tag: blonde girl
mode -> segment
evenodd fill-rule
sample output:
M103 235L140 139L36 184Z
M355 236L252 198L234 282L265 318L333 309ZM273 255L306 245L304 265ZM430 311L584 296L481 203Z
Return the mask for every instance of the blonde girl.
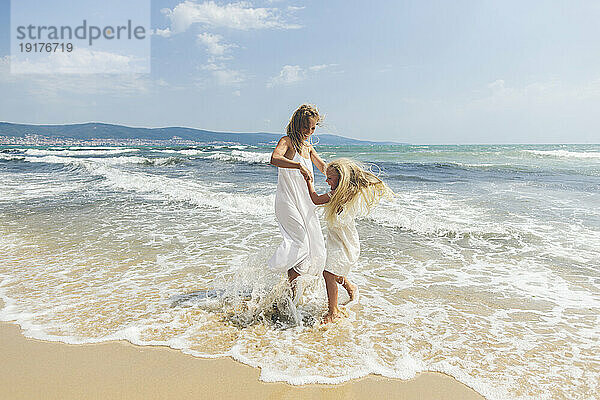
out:
M331 189L328 193L317 195L311 178L306 180L310 197L314 205L324 205L326 219L328 228L327 247L327 257L323 274L326 285L328 300L328 312L324 319L325 323L331 322L344 315L338 307L338 284L342 285L349 295L351 302L358 299L358 288L347 279L347 275L352 265L356 264L360 251L359 239L354 219L359 216L363 216L370 212L379 202L383 197L392 197L393 193L384 182L359 163L347 158L340 158L329 163L326 168L326 181Z
M308 104L302 104L293 114L287 126L287 135L280 139L271 156L271 164L278 167L278 181L275 199L275 212L283 240L269 261L268 266L273 270L287 272L288 278L291 284L301 274L320 275L323 270L325 261L325 244L315 206L307 193L305 179L313 179L313 164L324 174L326 165L308 141L322 119L316 107ZM295 285L292 286L295 295Z

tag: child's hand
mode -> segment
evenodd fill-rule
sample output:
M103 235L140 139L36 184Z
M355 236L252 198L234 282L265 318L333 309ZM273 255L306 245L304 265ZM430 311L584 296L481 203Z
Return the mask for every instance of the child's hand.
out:
M304 179L308 181L308 180L312 179L311 176L310 172L308 170L305 166L301 164L299 169L301 174L303 175Z

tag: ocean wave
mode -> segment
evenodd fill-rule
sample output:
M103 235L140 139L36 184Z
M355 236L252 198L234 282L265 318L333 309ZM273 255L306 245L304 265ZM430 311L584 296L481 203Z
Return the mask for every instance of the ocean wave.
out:
M249 148L256 148L256 146L250 145L238 145L232 144L230 145L212 145L211 148L216 149L228 149L226 148L242 150Z
M178 150L168 149L152 149L149 151L157 153L168 153L172 154L180 152Z
M269 164L271 157L271 153L259 153L236 150L233 150L230 154L221 152L213 154L205 158L223 161L227 161L242 162L253 164Z
M240 162L254 164L268 164L270 161L270 153L260 153L240 150L251 146L247 146L241 145L239 146L211 146L211 150L203 149L183 149L179 150L169 149L159 150L157 149L151 150L152 152L172 154L180 154L186 156L196 156L200 158L222 161L229 162ZM213 149L221 149L223 148L229 148L234 149L230 152L222 151L214 151Z
M26 157L26 161L33 162L71 165L85 170L93 175L104 177L111 187L121 190L129 190L138 192L159 194L164 198L175 201L182 201L198 206L215 208L229 213L254 215L260 218L272 218L272 210L274 202L274 194L266 196L211 191L205 185L184 179L146 174L142 172L128 172L119 170L113 166L132 162L142 164L166 165L178 159L172 157L160 159L150 159L135 156L111 158L77 158L53 156Z
M45 155L47 156L35 157L24 157L20 159L30 162L39 163L68 164L81 165L85 162L89 162L107 165L142 164L140 165L171 165L185 162L182 158L177 157L159 158L151 158L135 156L109 157L96 158L90 157L83 157L79 158L65 157L53 155Z
M123 157L101 158L86 158L83 160L87 161L104 163L110 165L134 164L149 165L155 165L159 166L179 164L184 162L184 159L178 157L156 158L152 158L133 156L127 156Z
M191 156L206 154L207 152L203 150L195 149L183 149L185 150L180 150L176 152L182 154L184 155Z
M0 160L3 161L21 161L25 159L25 157L23 156L16 155L4 154L0 153Z
M499 241L511 241L520 239L521 233L505 225L496 223L484 210L469 206L459 199L454 199L442 193L417 193L412 194L400 193L391 201L384 201L368 216L369 220L381 226L397 228L420 235L432 237L444 237L450 240L457 240L467 238L476 238L485 241L489 241L488 245L495 246Z
M43 156L47 155L54 156L88 156L93 155L97 156L106 155L110 155L126 153L139 152L141 149L129 148L118 148L120 149L100 150L54 150L32 149L26 149L24 154L35 156Z
M207 150L197 149L183 149L179 150L169 149L154 149L150 151L153 152L161 153L174 154L179 154L187 156L193 156L206 154L210 154Z
M524 150L524 152L540 156L552 157L567 158L595 159L600 159L600 152L578 152L563 150L549 150L545 151L539 150Z
M124 148L122 147L108 146L71 146L67 149L72 150L78 150L76 151L83 150L120 150ZM58 148L52 148L54 149L61 150L64 148L56 147Z
M7 154L17 154L22 153L27 149L12 148L8 148L10 149L0 149L0 153Z
M91 173L102 176L107 179L107 183L113 188L143 193L158 194L163 198L173 201L181 201L197 206L214 208L228 213L253 215L259 218L267 218L272 219L272 210L274 202L274 195L265 196L211 191L205 185L184 179L150 175L137 172L126 172L102 165L98 166L89 165L85 166Z

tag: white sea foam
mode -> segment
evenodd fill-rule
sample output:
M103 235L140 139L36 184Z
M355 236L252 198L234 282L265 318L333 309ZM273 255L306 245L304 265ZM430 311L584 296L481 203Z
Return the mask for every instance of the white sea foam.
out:
M166 149L162 150L150 150L153 152L165 153L174 154L179 154L188 156L192 156L209 154L211 153L206 150L196 149L189 149L177 150L169 149Z
M129 173L101 166L91 166L87 168L93 173L107 178L108 182L112 187L124 190L131 190L148 193L159 193L168 199L176 201L182 201L205 207L211 207L235 214L248 214L262 218L270 216L274 201L274 195L265 196L255 195L236 194L223 192L213 192L204 185L181 179L150 175L138 173Z
M211 155L205 158L226 161L231 161L244 162L252 164L260 163L258 164L266 164L270 163L271 153L261 153L242 151L238 150L234 150L230 153L219 152Z
M491 219L484 210L473 206L465 207L464 202L446 194L430 191L426 192L399 193L392 201L385 201L368 217L381 225L401 228L421 234L458 237L462 235L473 233L480 234L501 233L508 233L506 229Z
M27 200L41 198L56 198L56 196L73 193L78 191L84 188L85 184L81 182L77 182L51 179L42 179L49 177L40 177L41 179L33 182L24 182L16 179L4 178L1 189L0 200L8 201L23 200Z
M211 148L215 149L232 148L236 148L249 147L245 145L241 145L234 143L228 143L230 144L216 145L212 145Z
M251 147L249 146L239 145L241 146L213 146L212 149L227 148L235 149L230 152L195 149L175 150L170 149L162 150L151 150L154 152L181 154L187 156L201 156L201 158L211 159L223 161L244 162L252 164L259 163L270 163L270 153L260 153L241 150Z
M168 149L161 149L159 150L153 149L149 151L153 152L164 153L168 153L172 154L180 152L178 150Z
M194 149L189 149L185 150L181 150L177 152L188 156L190 156L206 154L206 151L202 150Z
M103 158L77 158L53 156L45 156L43 157L27 157L25 161L76 165L85 168L89 173L106 178L109 185L115 189L136 191L142 193L150 193L161 194L167 199L177 201L183 201L203 207L213 207L228 212L238 214L248 214L263 218L272 218L271 212L274 202L274 195L263 196L211 191L203 184L181 179L135 172L128 172L113 168L112 165L130 163L133 157ZM152 160L140 157L135 157L134 162L144 164ZM169 163L170 159L160 159L162 163Z
M182 159L177 157L159 158L153 158L134 156L108 157L94 158L96 157L71 157L51 155L45 155L47 156L27 157L21 158L27 162L42 163L66 164L81 165L86 165L85 162L107 165L139 164L152 165L168 165L178 163L182 161Z
M32 149L26 149L24 154L35 156L43 156L47 155L62 156L85 156L96 155L94 156L110 155L126 153L139 152L139 149L131 148L118 148L120 149L100 150L54 150Z
M181 158L177 157L157 158L153 158L134 156L126 156L122 157L93 158L84 158L83 161L95 162L110 165L132 164L155 165L169 165L179 163L183 161Z
M19 161L24 160L24 156L17 155L5 154L0 153L0 160L11 161Z
M124 149L123 147L105 146L71 146L70 145L69 150L120 150ZM52 149L61 150L64 148L58 147Z
M593 159L600 159L600 152L578 152L563 150L549 150L545 151L539 150L524 150L525 152L541 156L565 158L570 158Z

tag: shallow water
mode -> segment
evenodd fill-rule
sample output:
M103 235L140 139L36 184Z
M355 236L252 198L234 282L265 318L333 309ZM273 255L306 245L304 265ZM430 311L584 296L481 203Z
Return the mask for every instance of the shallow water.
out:
M192 148L0 148L0 298L4 303L0 319L19 323L30 337L82 344L123 338L137 344L163 344L200 357L230 356L246 364L261 367L261 380L296 384L341 382L371 373L407 379L422 371L441 371L453 376L491 399L590 399L600 397L600 145L520 146L413 146L317 147L325 160L346 155L372 164L398 196L358 222L362 256L349 277L361 287L361 300L347 319L326 327L318 323L327 308L323 281L306 278L303 301L294 307L281 277L269 274L263 266L281 240L273 210L277 169L268 165L271 148L261 146L208 146ZM317 191L325 191L324 177L317 173Z

